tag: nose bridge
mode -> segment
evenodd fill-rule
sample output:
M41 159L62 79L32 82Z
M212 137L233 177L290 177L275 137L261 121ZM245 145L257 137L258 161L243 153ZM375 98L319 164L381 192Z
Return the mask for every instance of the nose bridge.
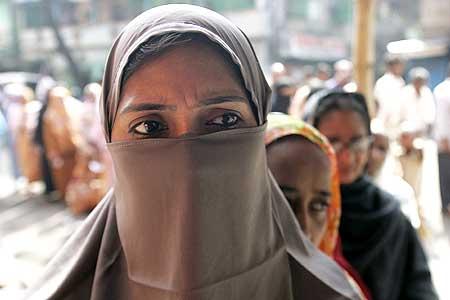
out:
M173 127L173 131L171 133L171 137L176 138L188 137L195 134L195 129L192 123L190 118L190 114L186 111L181 111L178 116L174 119Z
M194 120L198 119L197 110L199 103L197 94L193 91L185 92L187 91L181 91L177 94L178 100L177 105L177 109L174 113L174 117L171 125L173 129L171 132L171 137L176 138L195 136L200 134L202 130L201 125Z
M343 147L337 154L338 162L343 163L349 163L353 157L354 153L347 147Z

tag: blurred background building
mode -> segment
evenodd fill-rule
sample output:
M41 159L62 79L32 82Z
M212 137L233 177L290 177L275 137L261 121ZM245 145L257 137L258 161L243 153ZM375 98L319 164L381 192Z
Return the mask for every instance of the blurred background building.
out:
M7 122L6 107L15 101L23 108L13 92L6 98L5 86L11 83L24 83L37 94L30 108L20 112L27 117L25 136L34 136L38 113L43 104L35 85L51 76L58 82L51 83L72 89L73 96L85 101L89 98L82 94L82 88L88 83L101 81L107 53L119 32L134 17L149 8L170 3L186 3L204 6L223 14L242 29L250 39L274 92L284 104L297 101L315 89L325 87L329 78L333 80L338 70L332 70L335 62L345 59L350 68L349 85L358 86L356 71L361 69L371 76L369 86L385 72L384 60L386 52L399 55L406 63L406 68L399 77L403 85L412 81L408 77L410 69L420 66L429 71L428 87L430 91L446 77L446 69L450 61L450 0L198 0L184 1L146 0L0 0L0 237L0 296L13 279L23 284L15 290L23 289L36 275L81 222L85 215L75 217L65 203L40 194L30 185L13 174L18 164ZM443 299L450 299L450 290L447 277L450 260L450 218L440 219L440 205L437 143L429 139L424 151L422 193L426 196L422 213L430 232L423 237L436 285ZM96 106L95 101L82 112L95 112L83 116L93 118L80 131L86 132L85 128L93 128ZM375 33L366 26L357 26L360 19L371 20ZM355 45L371 44L362 51L355 51ZM372 90L363 90L374 105ZM373 39L375 44L374 63L371 50ZM363 62L354 52L366 54ZM365 9L369 3L376 4L375 9ZM323 66L325 71L325 78L318 77ZM362 17L361 11L370 13ZM288 111L295 116L297 111ZM32 152L27 157L35 158Z
M0 54L8 59L0 61L0 71L19 70L34 72L47 72L74 84L80 85L87 82L100 80L107 52L114 39L127 21L146 9L171 2L197 4L213 9L225 15L245 31L251 40L265 70L276 60L295 67L322 62L332 63L339 59L350 56L352 34L352 0L283 0L279 1L261 0L202 0L180 1L143 0L0 0ZM378 0L376 40L377 75L382 72L382 58L389 42L408 40L414 43L391 45L395 51L410 51L411 65L419 64L426 67L437 66L437 74L432 74L430 82L432 86L443 78L445 70L440 71L439 65L443 66L448 59L448 46L450 34L450 2L439 0L411 0L407 1L387 0Z

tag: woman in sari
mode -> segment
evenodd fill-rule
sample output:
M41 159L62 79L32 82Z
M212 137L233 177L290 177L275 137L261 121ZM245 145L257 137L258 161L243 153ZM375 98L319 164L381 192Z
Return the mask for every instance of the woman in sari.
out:
M77 100L71 97L69 91L65 88L60 86L56 86L48 90L47 98L39 114L38 123L35 135L35 141L41 148L41 158L44 181L46 185L46 193L57 199L64 199L69 181L70 181L75 165L80 142L79 135L79 119L81 111L81 103Z
M264 139L265 122L269 107L270 91L251 45L243 32L225 18L207 9L186 5L167 5L152 9L139 16L126 26L115 42L108 58L102 88L101 112L107 145L112 157L116 176L114 187L90 215L84 224L50 264L42 280L31 289L26 299L171 299L214 299L218 300L257 299L359 299L339 267L313 247L302 234L288 205L269 173L266 162Z

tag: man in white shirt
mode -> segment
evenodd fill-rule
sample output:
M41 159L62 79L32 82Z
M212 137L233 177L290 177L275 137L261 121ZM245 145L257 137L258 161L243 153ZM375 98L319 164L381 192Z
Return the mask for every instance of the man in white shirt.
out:
M394 137L395 130L397 126L397 122L398 107L400 103L400 94L402 89L405 85L405 81L402 77L404 70L404 61L400 57L387 54L385 58L385 63L386 71L384 75L377 80L374 89L374 95L379 107L377 115L377 119L380 119L386 129L386 133L392 138Z
M418 202L417 202L414 189L402 178L395 174L393 158L390 149L390 142L389 138L386 134L383 126L381 120L375 118L371 123L372 136L373 138L370 149L367 170L368 175L372 177L374 181L380 188L394 196L400 203L402 212L410 219L412 225L417 229L421 227L421 222L418 211Z
M437 108L437 116L435 124L435 136L438 144L439 154L439 164L440 182L442 205L442 211L450 215L450 66L449 66L447 78L435 88L434 92Z
M398 113L399 119L399 124L406 122L411 123L420 131L420 135L425 136L429 136L436 117L436 109L433 94L427 84L429 77L429 73L425 68L419 67L415 67L409 73L411 83L404 87L401 92L400 99L400 104Z
M334 76L326 81L324 86L328 89L345 89L346 86L352 83L353 66L352 62L346 59L344 59L337 61L334 65Z
M412 69L409 73L411 83L403 88L400 95L400 102L398 114L398 135L400 144L403 150L397 155L403 172L403 179L407 181L414 189L416 193L416 197L421 198L422 175L423 155L423 150L418 141L429 138L435 120L436 110L433 94L427 84L429 76L429 72L425 68L418 67Z

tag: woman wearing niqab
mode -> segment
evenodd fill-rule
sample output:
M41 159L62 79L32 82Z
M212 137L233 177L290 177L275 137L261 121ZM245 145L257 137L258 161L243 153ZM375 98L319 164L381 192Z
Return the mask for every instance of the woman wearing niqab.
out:
M139 16L126 26L114 43L107 61L102 88L101 111L107 143L114 165L116 177L114 187L97 207L49 265L41 281L29 290L26 299L236 299L359 299L339 267L307 241L285 199L268 171L265 154L264 135L266 116L269 110L270 91L251 45L245 35L225 18L207 9L186 5L168 5L152 9ZM188 98L178 99L175 108L165 98L156 105L145 102L136 103L134 98L125 96L136 91L155 92L145 80L152 80L171 86L170 93L185 96L183 88L187 82L204 85L202 72L208 68L208 64L192 69L193 75L179 82L164 75L167 69L162 68L160 73L152 70L173 59L182 63L173 65L175 69L185 64L196 64L195 60L183 58L183 50L194 55L199 46L204 55L212 51L215 59L210 64L229 62L237 71L239 81L245 91L256 126L246 126L200 134L184 133L172 138L172 134L164 135L173 124L165 126L161 120L137 122L124 132L125 139L118 138L122 120L128 116L126 112L139 113L147 109L160 109L160 116L192 106L186 116L196 114L195 107L211 103L229 105L230 99L219 97L192 104ZM174 33L180 34L182 40L193 39L181 45L161 50L142 68L132 68L144 52L158 49L158 42ZM238 119L229 112L211 121L216 127L216 119L230 124ZM158 132L157 137L141 139L125 138L129 135L150 132ZM211 74L226 83L227 74ZM133 90L133 82L145 81ZM215 86L208 86L208 92L214 91Z

